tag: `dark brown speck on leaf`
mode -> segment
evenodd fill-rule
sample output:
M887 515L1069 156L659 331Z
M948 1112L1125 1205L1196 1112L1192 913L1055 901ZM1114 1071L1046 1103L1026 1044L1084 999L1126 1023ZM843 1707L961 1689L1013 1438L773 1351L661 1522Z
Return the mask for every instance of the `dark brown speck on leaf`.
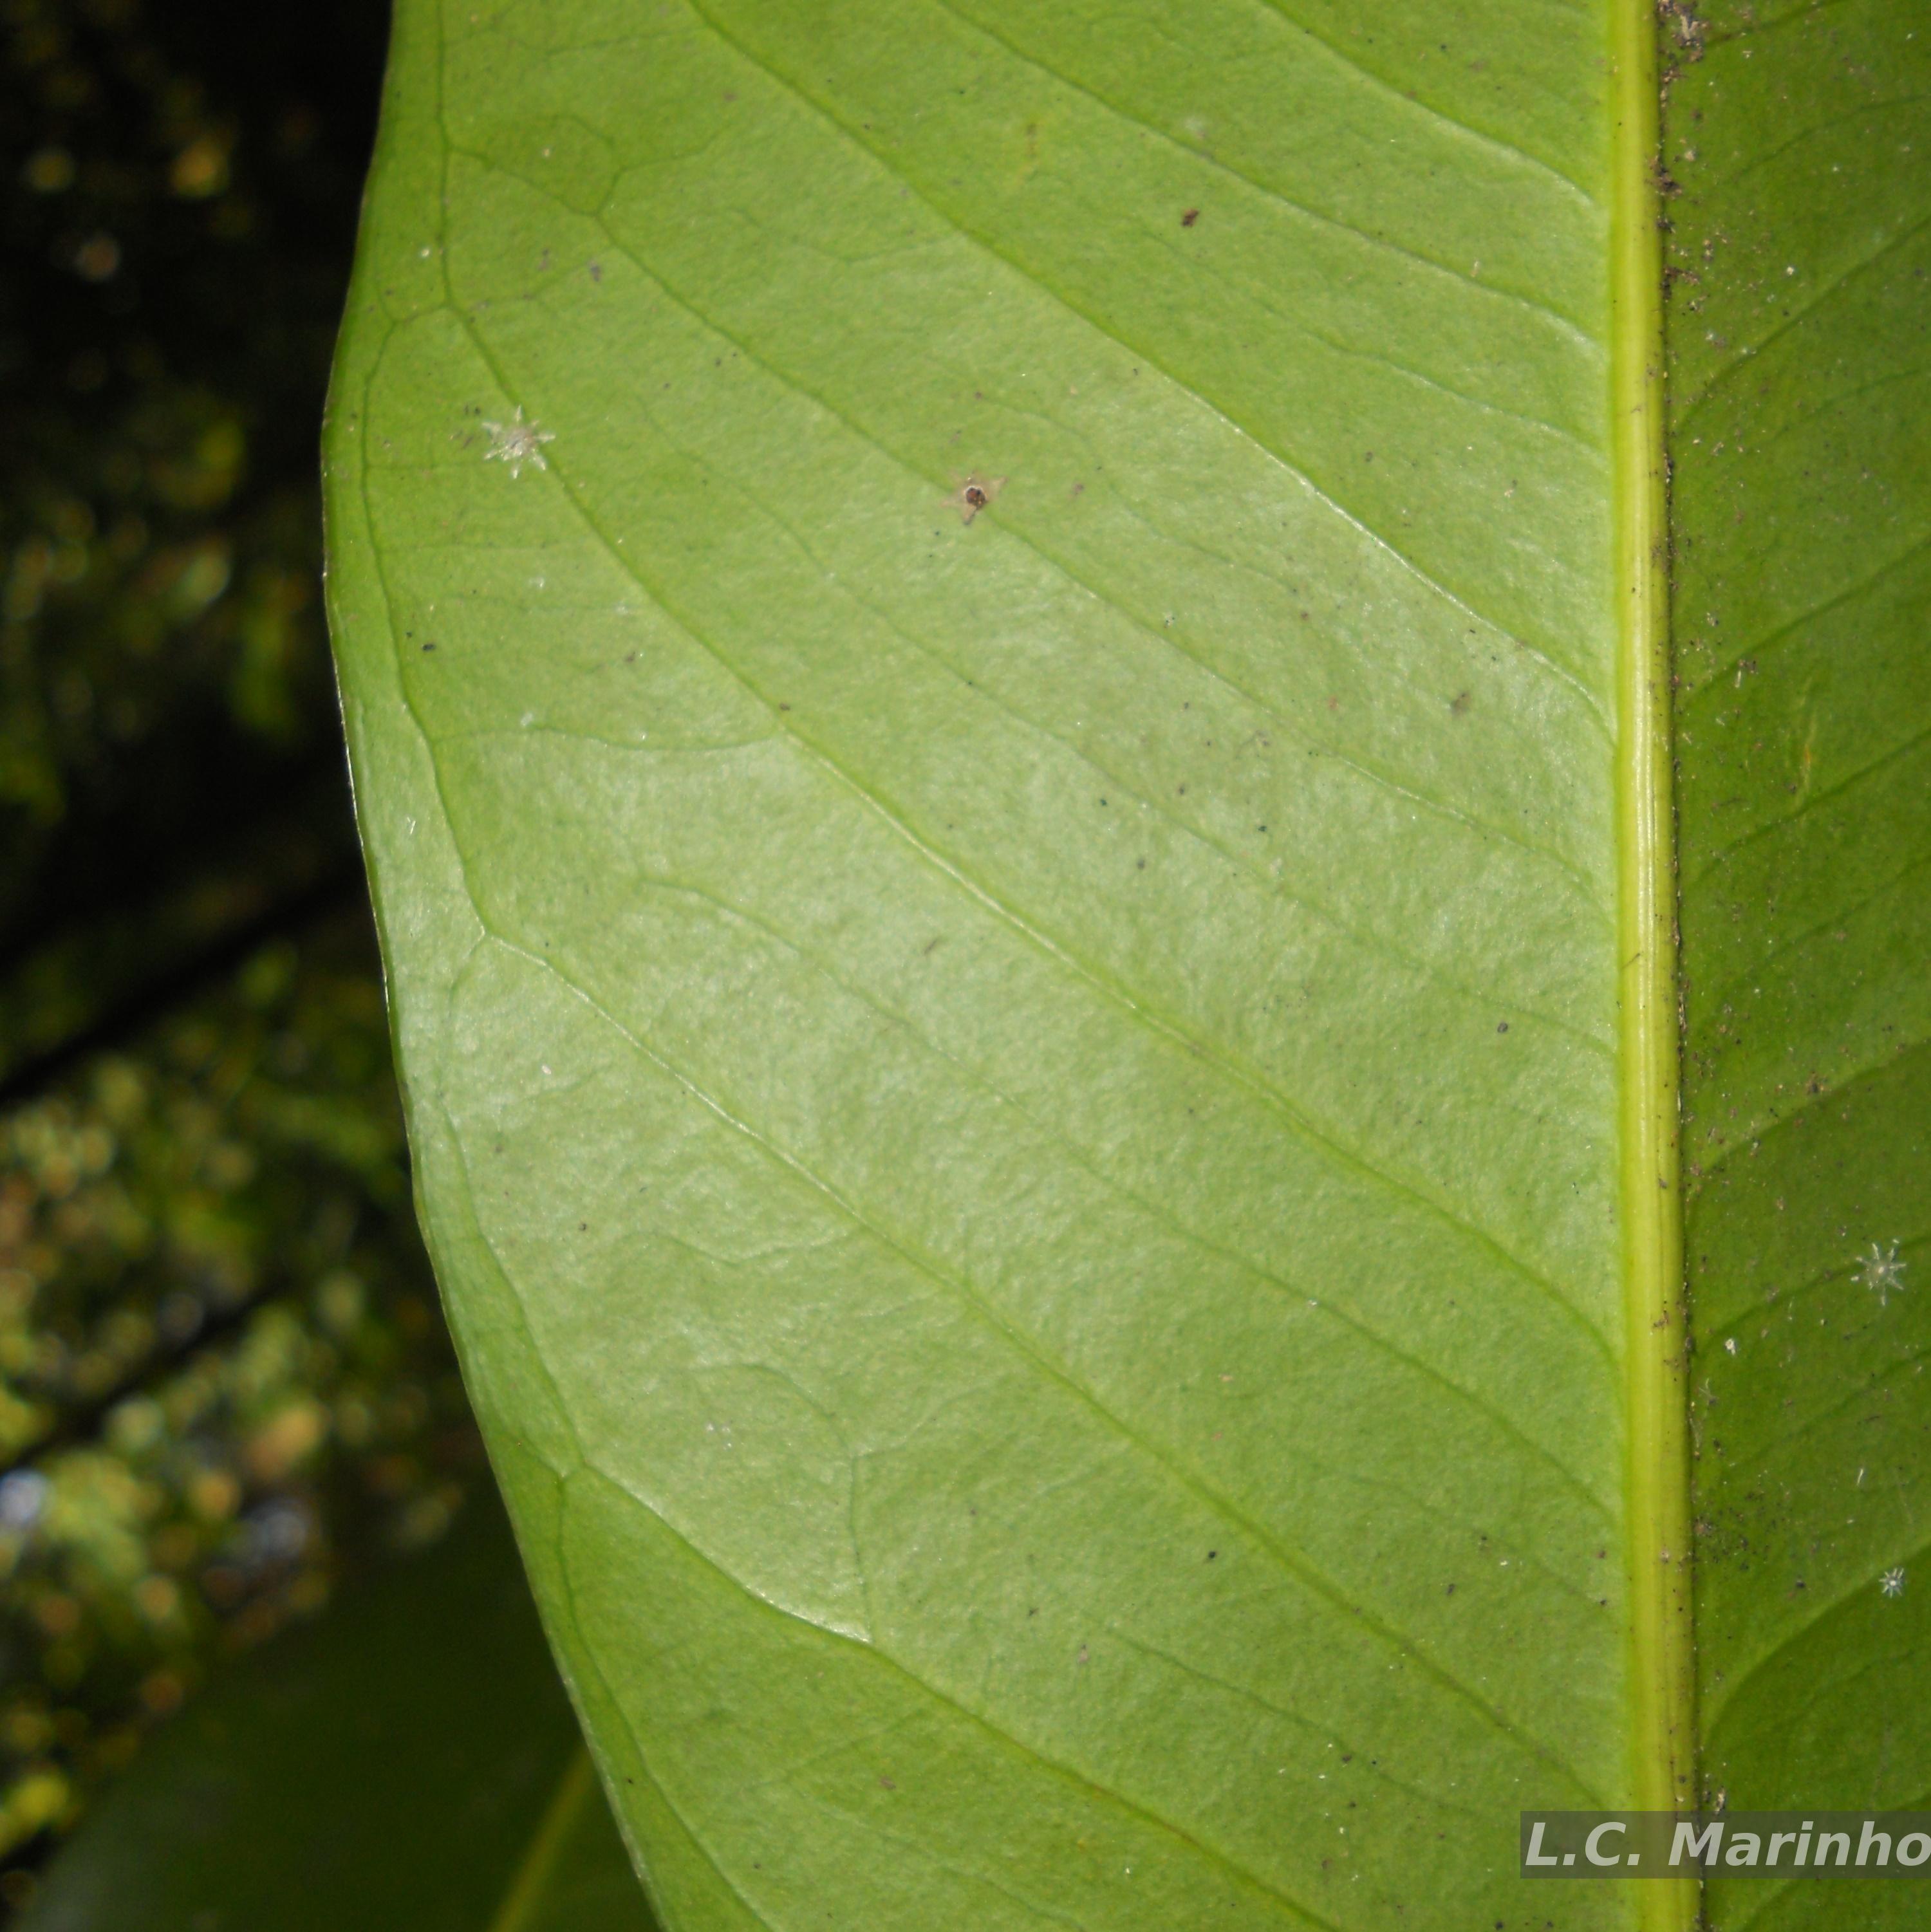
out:
M1183 227L1191 228L1198 220L1200 211L1197 208L1187 209L1182 215L1181 222Z
M990 477L970 473L963 478L947 502L959 512L962 522L969 525L979 512L996 499L1005 482L1005 477Z

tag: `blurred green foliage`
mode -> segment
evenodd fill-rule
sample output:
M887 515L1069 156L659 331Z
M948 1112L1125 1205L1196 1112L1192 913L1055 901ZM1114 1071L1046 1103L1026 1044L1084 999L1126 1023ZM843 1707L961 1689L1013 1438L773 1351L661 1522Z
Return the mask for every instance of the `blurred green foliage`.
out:
M341 1562L432 1539L444 1528L479 1456L413 1229L380 992L362 920L352 915L259 951L230 982L188 1004L127 1051L97 1054L50 1091L11 1109L0 1132L0 1451L41 1447L0 1478L0 1845L14 1850L71 1821L89 1787L130 1755L144 1721L171 1713L220 1654L322 1606Z
M332 0L290 8L107 0L0 0L5 30L0 368L0 1066L50 1049L248 916L259 916L353 862L319 591L317 428L372 125L385 22L371 0Z
M320 601L317 430L373 124L386 19L378 0L323 0L298 8L128 0L0 0L0 1902L20 1904L48 1846L222 1654L323 1606L341 1574L438 1534L482 1466L415 1230L376 960L353 842Z

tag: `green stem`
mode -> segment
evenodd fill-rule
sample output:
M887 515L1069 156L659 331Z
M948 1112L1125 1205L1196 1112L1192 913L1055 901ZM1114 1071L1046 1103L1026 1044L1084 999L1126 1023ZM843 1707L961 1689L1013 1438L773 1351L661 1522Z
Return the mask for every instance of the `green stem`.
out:
M1632 1803L1642 1810L1692 1809L1696 1777L1687 1394L1688 1356L1679 1157L1679 1069L1661 257L1659 223L1659 94L1656 20L1651 0L1616 0L1613 33L1612 372L1619 626L1617 782L1622 1258L1626 1313L1631 1679L1634 1708ZM1686 1932L1699 1917L1697 1882L1647 1880L1632 1888L1644 1932Z
M521 1932L531 1923L531 1914L542 1904L563 1850L586 1803L593 1800L596 1790L595 1771L587 1750L579 1744L573 1753L518 1868L510 1888L489 1928L489 1932Z

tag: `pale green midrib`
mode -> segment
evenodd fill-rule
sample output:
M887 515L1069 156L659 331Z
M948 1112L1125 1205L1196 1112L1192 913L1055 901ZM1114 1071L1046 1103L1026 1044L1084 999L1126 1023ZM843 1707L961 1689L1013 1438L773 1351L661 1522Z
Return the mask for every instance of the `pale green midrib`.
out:
M524 1932L555 1873L566 1844L596 1789L595 1774L587 1750L580 1744L574 1750L542 1817L525 1851L500 1908L491 1922L487 1932Z
M1632 1804L1644 1810L1692 1809L1696 1796L1686 1320L1678 1140L1678 1017L1668 605L1666 470L1663 438L1662 266L1657 178L1659 106L1656 14L1650 0L1612 0L1611 392L1617 634L1615 807L1617 842L1621 1265L1626 1328L1625 1371ZM1689 1932L1700 1915L1694 1879L1632 1885L1633 1914L1644 1932Z

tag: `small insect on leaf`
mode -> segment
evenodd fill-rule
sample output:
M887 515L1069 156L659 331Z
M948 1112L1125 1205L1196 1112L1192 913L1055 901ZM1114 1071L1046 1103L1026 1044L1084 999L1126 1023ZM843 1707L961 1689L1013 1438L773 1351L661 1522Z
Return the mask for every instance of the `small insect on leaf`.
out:
M506 464L512 478L520 475L522 466L527 463L541 471L548 468L541 447L555 440L554 434L533 422L525 422L522 406L518 405L513 418L506 423L484 420L481 426L491 434L491 444L485 453L485 460L501 460Z
M1881 1307L1886 1306L1890 1293L1904 1292L1902 1277L1909 1264L1899 1256L1899 1242L1892 1240L1887 1248L1873 1240L1867 1252L1857 1258L1854 1276L1866 1288L1877 1294Z
M1002 488L1006 478L971 474L963 478L947 502L958 511L962 523L969 524L978 512L995 500Z

